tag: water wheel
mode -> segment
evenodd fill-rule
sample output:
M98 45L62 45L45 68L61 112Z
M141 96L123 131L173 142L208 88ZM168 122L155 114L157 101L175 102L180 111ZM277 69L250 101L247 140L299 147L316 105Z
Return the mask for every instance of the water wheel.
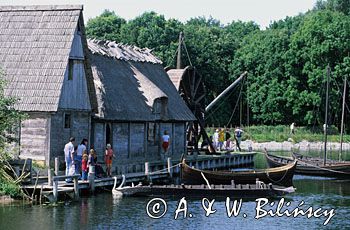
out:
M195 67L189 66L183 69L171 69L167 71L168 74L171 80L177 89L180 95L183 99L189 108L195 116L197 120L192 122L189 122L187 128L187 135L188 147L192 148L193 150L198 151L198 143L201 137L203 137L203 142L212 145L205 131L205 121L204 117L205 109L205 103L206 89L201 76ZM215 148L210 148L213 150Z

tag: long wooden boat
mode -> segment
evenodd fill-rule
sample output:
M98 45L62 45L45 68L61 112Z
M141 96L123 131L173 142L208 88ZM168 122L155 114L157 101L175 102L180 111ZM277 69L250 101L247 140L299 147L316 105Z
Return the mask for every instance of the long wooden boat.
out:
M217 171L201 170L188 166L185 161L182 162L181 169L181 173L182 181L186 184L197 185L206 183L205 178L208 180L209 184L231 184L231 180L232 181L237 184L250 184L255 183L257 179L265 183L271 183L276 185L287 186L293 186L292 180L294 175L294 171L298 160L295 160L281 167L273 168L252 170L238 171ZM204 176L203 178L202 173Z
M295 171L295 173L306 175L319 176L341 178L346 178L350 179L350 162L348 161L341 162L332 160L328 160L326 165L323 165L323 159L319 158L303 156L303 155L295 153L292 154L292 158L283 157L272 155L266 152L265 151L265 155L268 165L271 167L279 167L287 165L296 160L297 158L298 162Z
M113 194L118 195L126 196L143 197L161 197L165 198L174 197L199 198L224 198L228 197L233 198L238 198L251 199L263 197L269 198L270 197L276 197L285 195L291 193L295 191L295 187L283 187L272 185L261 184L257 183L258 184L236 185L214 185L210 186L204 185L166 185L132 186L124 187L113 189Z

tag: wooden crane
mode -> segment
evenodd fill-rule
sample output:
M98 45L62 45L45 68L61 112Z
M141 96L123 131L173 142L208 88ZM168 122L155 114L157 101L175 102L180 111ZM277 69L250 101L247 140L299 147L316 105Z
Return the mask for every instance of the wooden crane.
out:
M205 114L210 108L216 104L219 99L226 95L226 93L233 89L243 78L247 74L245 72L233 83L226 89L217 97L206 107L205 101L207 93L206 88L204 84L203 79L199 72L195 67L191 65L184 68L182 67L181 56L182 46L187 51L184 41L184 37L182 31L179 36L179 43L177 53L177 65L176 69L165 68L171 80L177 89L180 95L183 99L189 108L195 116L197 120L193 122L189 122L187 126L187 138L188 146L194 151L198 151L198 143L201 138L209 145L208 151L213 154L215 153L215 149L213 146L211 141L206 132L205 127Z

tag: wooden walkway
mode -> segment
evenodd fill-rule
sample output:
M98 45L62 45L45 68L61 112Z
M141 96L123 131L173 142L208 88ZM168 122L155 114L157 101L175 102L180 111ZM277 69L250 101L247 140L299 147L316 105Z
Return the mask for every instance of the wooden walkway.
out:
M36 200L42 200L42 197L46 197L50 202L56 202L59 198L60 194L71 196L74 199L79 199L79 194L81 190L87 190L93 193L95 192L95 188L113 186L115 182L114 177L100 178L95 178L94 170L89 172L89 181L78 180L79 175L71 176L70 177L75 183L69 183L65 182L66 176L58 176L54 176L53 170L50 170L48 180L37 184L24 185L21 187L32 193L36 194ZM208 155L188 156L186 158L186 163L191 166L200 169L212 170L238 167L253 164L255 152L250 152L248 153L237 153L221 155L214 155L206 156ZM125 173L126 183L145 181L149 181L165 179L172 177L175 174L179 174L180 170L179 164L179 160L171 160L169 157L166 162L161 161L151 162L145 162L143 172ZM118 185L122 179L122 174L116 176ZM58 171L56 170L56 175Z

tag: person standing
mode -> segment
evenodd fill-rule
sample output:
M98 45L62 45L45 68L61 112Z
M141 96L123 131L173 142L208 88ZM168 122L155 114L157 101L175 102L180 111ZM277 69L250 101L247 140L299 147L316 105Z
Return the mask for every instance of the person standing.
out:
M226 150L229 150L231 146L230 145L231 141L231 137L230 130L228 127L226 130L225 136L226 144L225 148L226 146Z
M241 130L239 126L237 126L237 128L235 130L235 134L236 146L236 150L242 151L241 150L241 149L240 145L243 132L242 128Z
M76 138L72 137L68 140L70 141L65 145L64 150L65 157L66 169L66 176L69 176L69 172L71 168L74 163L74 147L75 139ZM66 179L66 182L72 182L72 179Z
M162 138L162 144L163 152L164 152L162 156L163 159L165 159L166 154L167 154L170 143L170 135L169 135L167 130L165 130L163 135Z
M219 129L219 141L218 139L219 143L219 150L221 151L223 149L223 145L225 140L225 134L224 129Z
M82 162L81 166L82 172L82 180L86 181L87 180L88 172L88 159L87 150L84 150L82 157Z
M213 136L213 145L215 146L213 146L216 151L218 147L219 137L219 131L217 128Z
M110 144L107 144L105 153L105 157L106 169L107 177L110 177L111 176L111 172L113 157L115 157L113 151L113 150Z
M82 158L84 151L87 151L87 148L88 140L84 138L78 146L76 157L76 166L79 166L77 167L76 168L75 173L77 174L81 174Z
M293 122L290 126L290 134L293 134L294 136L295 132L295 123Z

